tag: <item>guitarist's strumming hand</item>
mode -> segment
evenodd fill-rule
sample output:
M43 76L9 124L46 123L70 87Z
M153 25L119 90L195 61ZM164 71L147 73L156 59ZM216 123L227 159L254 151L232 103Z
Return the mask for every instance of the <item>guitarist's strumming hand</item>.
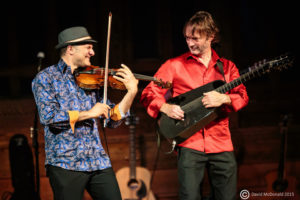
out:
M225 94L220 93L215 91L209 91L211 92L203 93L203 97L202 102L205 108L218 107L224 104L230 105L231 104L231 100L229 96Z
M165 103L161 106L160 111L164 113L168 116L168 117L179 120L184 120L184 112L179 105Z

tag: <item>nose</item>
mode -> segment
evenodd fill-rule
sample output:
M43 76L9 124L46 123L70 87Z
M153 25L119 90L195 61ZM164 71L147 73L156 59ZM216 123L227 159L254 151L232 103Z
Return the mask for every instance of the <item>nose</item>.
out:
M92 49L91 48L89 52L90 56L94 56L95 55L95 51Z
M186 37L186 42L188 45L189 46L190 46L194 44L194 40L192 38Z

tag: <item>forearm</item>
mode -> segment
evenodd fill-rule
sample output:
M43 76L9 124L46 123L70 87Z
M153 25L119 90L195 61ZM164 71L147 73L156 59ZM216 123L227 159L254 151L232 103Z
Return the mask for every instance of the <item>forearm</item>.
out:
M78 114L78 120L76 121L81 121L93 118L96 118L94 117L93 117L91 113L88 111L80 111Z
M127 92L119 104L120 110L120 112L125 113L127 113L129 110L137 93L138 90L137 89L133 89L129 91L127 91Z
M71 123L73 122L74 123L78 121L81 121L89 119L95 118L98 116L94 116L91 111L92 110L87 110L89 111L68 111L70 122Z

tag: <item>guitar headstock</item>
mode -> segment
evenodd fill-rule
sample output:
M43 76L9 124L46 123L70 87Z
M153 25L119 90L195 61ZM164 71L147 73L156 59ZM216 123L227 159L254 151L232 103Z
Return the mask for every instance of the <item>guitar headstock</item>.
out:
M295 58L291 55L289 54L285 54L280 56L275 59L271 60L268 62L270 66L270 70L271 68L273 69L281 71L281 70L286 69L292 66L294 59Z
M293 56L287 53L270 60L267 60L265 59L259 62L257 63L259 64L254 65L254 71L256 67L260 73L265 74L263 73L268 73L274 70L283 71L281 70L286 69L292 66L294 60Z
M294 59L294 58L290 53L286 53L274 59L269 59L271 60L264 59L254 63L253 65L249 67L242 70L240 70L240 74L254 74L254 73L259 75L262 74L268 73L275 70L282 71L283 69L287 69L288 67L292 66Z

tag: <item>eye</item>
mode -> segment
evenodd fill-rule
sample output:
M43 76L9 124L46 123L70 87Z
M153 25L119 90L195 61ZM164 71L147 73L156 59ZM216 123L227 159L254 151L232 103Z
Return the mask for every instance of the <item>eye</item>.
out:
M193 37L185 36L186 41L187 40L191 40L196 42L200 40L200 38L198 37Z
M89 44L85 47L89 50L93 48L93 45Z

